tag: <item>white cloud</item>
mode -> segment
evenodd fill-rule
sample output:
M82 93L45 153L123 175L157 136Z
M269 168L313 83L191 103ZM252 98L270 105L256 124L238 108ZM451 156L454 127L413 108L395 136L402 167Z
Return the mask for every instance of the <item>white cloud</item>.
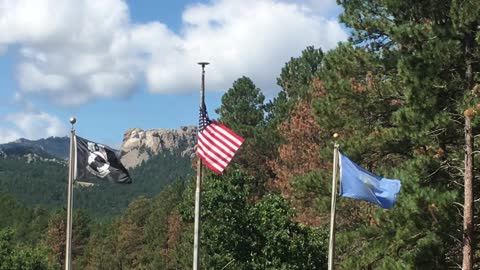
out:
M340 14L342 9L341 8L336 2L337 1L325 0L284 0L293 3L299 3L304 5L313 10L313 12L314 12L320 16L333 19L337 18L339 14Z
M21 135L14 130L8 129L4 129L0 128L0 143L5 143L14 141L21 137Z
M198 78L199 68L194 64L200 60L207 60L213 63L208 68L208 86L217 90L228 88L235 79L243 75L251 77L258 85L266 90L272 89L282 66L293 56L298 55L307 45L314 45L326 50L334 47L338 41L346 39L346 35L336 21L331 21L316 15L304 5L268 0L246 0L240 1L224 0L208 5L200 5L192 6L184 12L183 17L185 25L182 37L183 44L180 50L172 51L169 59L154 53L154 60L147 68L147 81L152 91L161 92L179 91L183 89L195 89L199 83L194 78Z
M0 0L0 45L19 44L21 48L20 53L22 59L18 66L17 78L20 89L23 93L45 96L58 103L69 105L84 103L96 97L106 97L127 95L133 92L133 87L138 78L139 71L134 53L128 47L118 50L123 40L129 38L129 30L131 26L128 15L128 8L124 2L117 0L85 1L69 0L60 1L50 0L22 0L18 1Z
M339 40L346 40L346 34L335 19L330 19L329 12L336 12L335 0L213 0L208 4L196 4L188 6L183 13L183 26L177 34L160 22L137 24L130 22L128 7L125 2L118 0L0 0L0 48L14 44L19 44L21 60L17 67L17 79L22 94L43 96L63 105L81 104L100 97L128 96L134 92L137 85L144 80L150 91L158 93L174 93L192 91L198 88L200 71L197 62L206 60L212 63L208 68L207 87L211 90L224 90L230 87L233 81L243 75L251 77L258 86L265 90L275 89L275 82L282 66L290 57L299 55L306 46L312 45L327 50L333 48Z
M19 138L36 139L54 136L64 136L68 133L68 128L61 120L56 117L44 112L18 112L8 114L0 118L4 122L0 126L0 143L10 142Z

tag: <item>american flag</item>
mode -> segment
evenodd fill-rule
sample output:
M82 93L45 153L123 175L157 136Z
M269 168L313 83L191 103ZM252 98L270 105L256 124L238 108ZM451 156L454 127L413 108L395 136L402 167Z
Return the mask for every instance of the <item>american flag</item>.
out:
M225 126L215 121L210 120L207 113L205 104L204 103L200 109L198 142L196 155L203 161L205 165L217 174L221 174L228 165L235 153L240 147L244 140L243 138L236 134Z

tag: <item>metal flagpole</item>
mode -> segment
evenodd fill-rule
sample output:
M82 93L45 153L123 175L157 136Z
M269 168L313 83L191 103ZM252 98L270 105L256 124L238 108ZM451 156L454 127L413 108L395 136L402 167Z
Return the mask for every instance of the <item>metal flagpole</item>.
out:
M333 260L335 255L335 231L334 233L335 225L336 208L337 184L338 161L339 153L339 145L335 140L334 149L333 167L332 186L332 190L331 211L330 230L329 241L328 264L328 270L334 270L334 264ZM336 141L339 135L336 132L333 136Z
M76 119L74 117L70 118L70 124L72 124L70 140L70 147L69 170L68 186L67 205L67 217L66 240L65 265L65 270L71 270L71 258L72 224L73 198L73 185L75 165L75 151L76 151L74 143L75 137L75 133L74 124L76 123Z
M195 196L195 210L194 233L194 241L193 264L193 270L199 270L199 265L200 259L199 261L200 231L200 209L201 189L202 177L203 179L202 170L202 162L200 158L198 158L197 163L197 174ZM205 66L209 64L208 62L199 62L198 64L202 66L202 83L200 93L200 107L201 109L204 103L205 83ZM200 130L200 127L198 127L197 134L197 141Z

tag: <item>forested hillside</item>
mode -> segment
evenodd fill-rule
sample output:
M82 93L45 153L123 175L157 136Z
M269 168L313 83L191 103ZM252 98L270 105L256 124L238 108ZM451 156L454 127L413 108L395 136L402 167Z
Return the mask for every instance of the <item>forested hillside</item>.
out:
M75 185L74 208L83 209L93 217L103 221L107 220L121 213L133 199L139 196L152 197L156 195L168 184L179 178L185 179L194 173L190 165L191 161L189 157L183 157L179 154L171 152L166 152L157 155L129 171L134 183L128 186L116 185L101 181L89 180L95 186L87 186ZM68 168L66 162L37 160L28 162L28 158L0 158L0 192L11 195L20 201L31 206L39 206L49 209L61 209L66 207L67 172Z
M224 174L215 175L207 171L203 183L201 218L201 269L253 269L257 270L326 269L332 174L333 133L337 133L341 151L361 166L380 175L401 180L402 187L395 206L389 211L370 203L346 198L337 198L336 269L456 269L462 264L465 134L465 118L472 119L474 136L479 132L480 86L480 7L476 1L386 1L338 0L344 11L340 19L351 31L349 40L326 52L310 46L288 61L280 71L278 81L281 90L273 100L268 100L251 79L241 76L223 96L218 120L246 139ZM177 180L157 194L145 192L145 197L132 198L127 208L112 222L99 224L96 218L78 210L74 217L74 269L190 269L192 261L193 238L194 176ZM37 268L4 268L9 269L60 269L63 263L65 214L62 210L52 213L40 208L26 207L5 195L1 201L16 206L10 210L0 206L12 218L3 220L0 241L0 261L36 264ZM160 159L131 172L145 175L153 186L160 174ZM473 233L478 235L478 169L474 169L474 194L475 199ZM117 188L103 185L104 191L87 195L100 204ZM185 175L171 163L172 176ZM474 250L479 250L478 241L474 241ZM480 168L476 158L473 168ZM477 251L473 261L480 259Z

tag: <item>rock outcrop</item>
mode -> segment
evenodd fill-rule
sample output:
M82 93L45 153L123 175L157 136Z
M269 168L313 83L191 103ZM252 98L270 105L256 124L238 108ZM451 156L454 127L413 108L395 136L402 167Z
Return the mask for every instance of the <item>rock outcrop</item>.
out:
M134 128L130 129L125 132L123 142L121 146L121 162L128 168L132 168L147 160L151 157L160 153L167 151L179 153L183 156L192 156L194 153L194 148L196 141L197 128L194 126L187 126L176 130L172 129L161 129L143 130L139 128Z
M70 137L50 137L46 138L37 140L30 140L22 138L15 141L3 144L0 144L0 157L13 156L17 156L21 157L31 153L44 158L54 158L60 160L67 160L69 156Z

